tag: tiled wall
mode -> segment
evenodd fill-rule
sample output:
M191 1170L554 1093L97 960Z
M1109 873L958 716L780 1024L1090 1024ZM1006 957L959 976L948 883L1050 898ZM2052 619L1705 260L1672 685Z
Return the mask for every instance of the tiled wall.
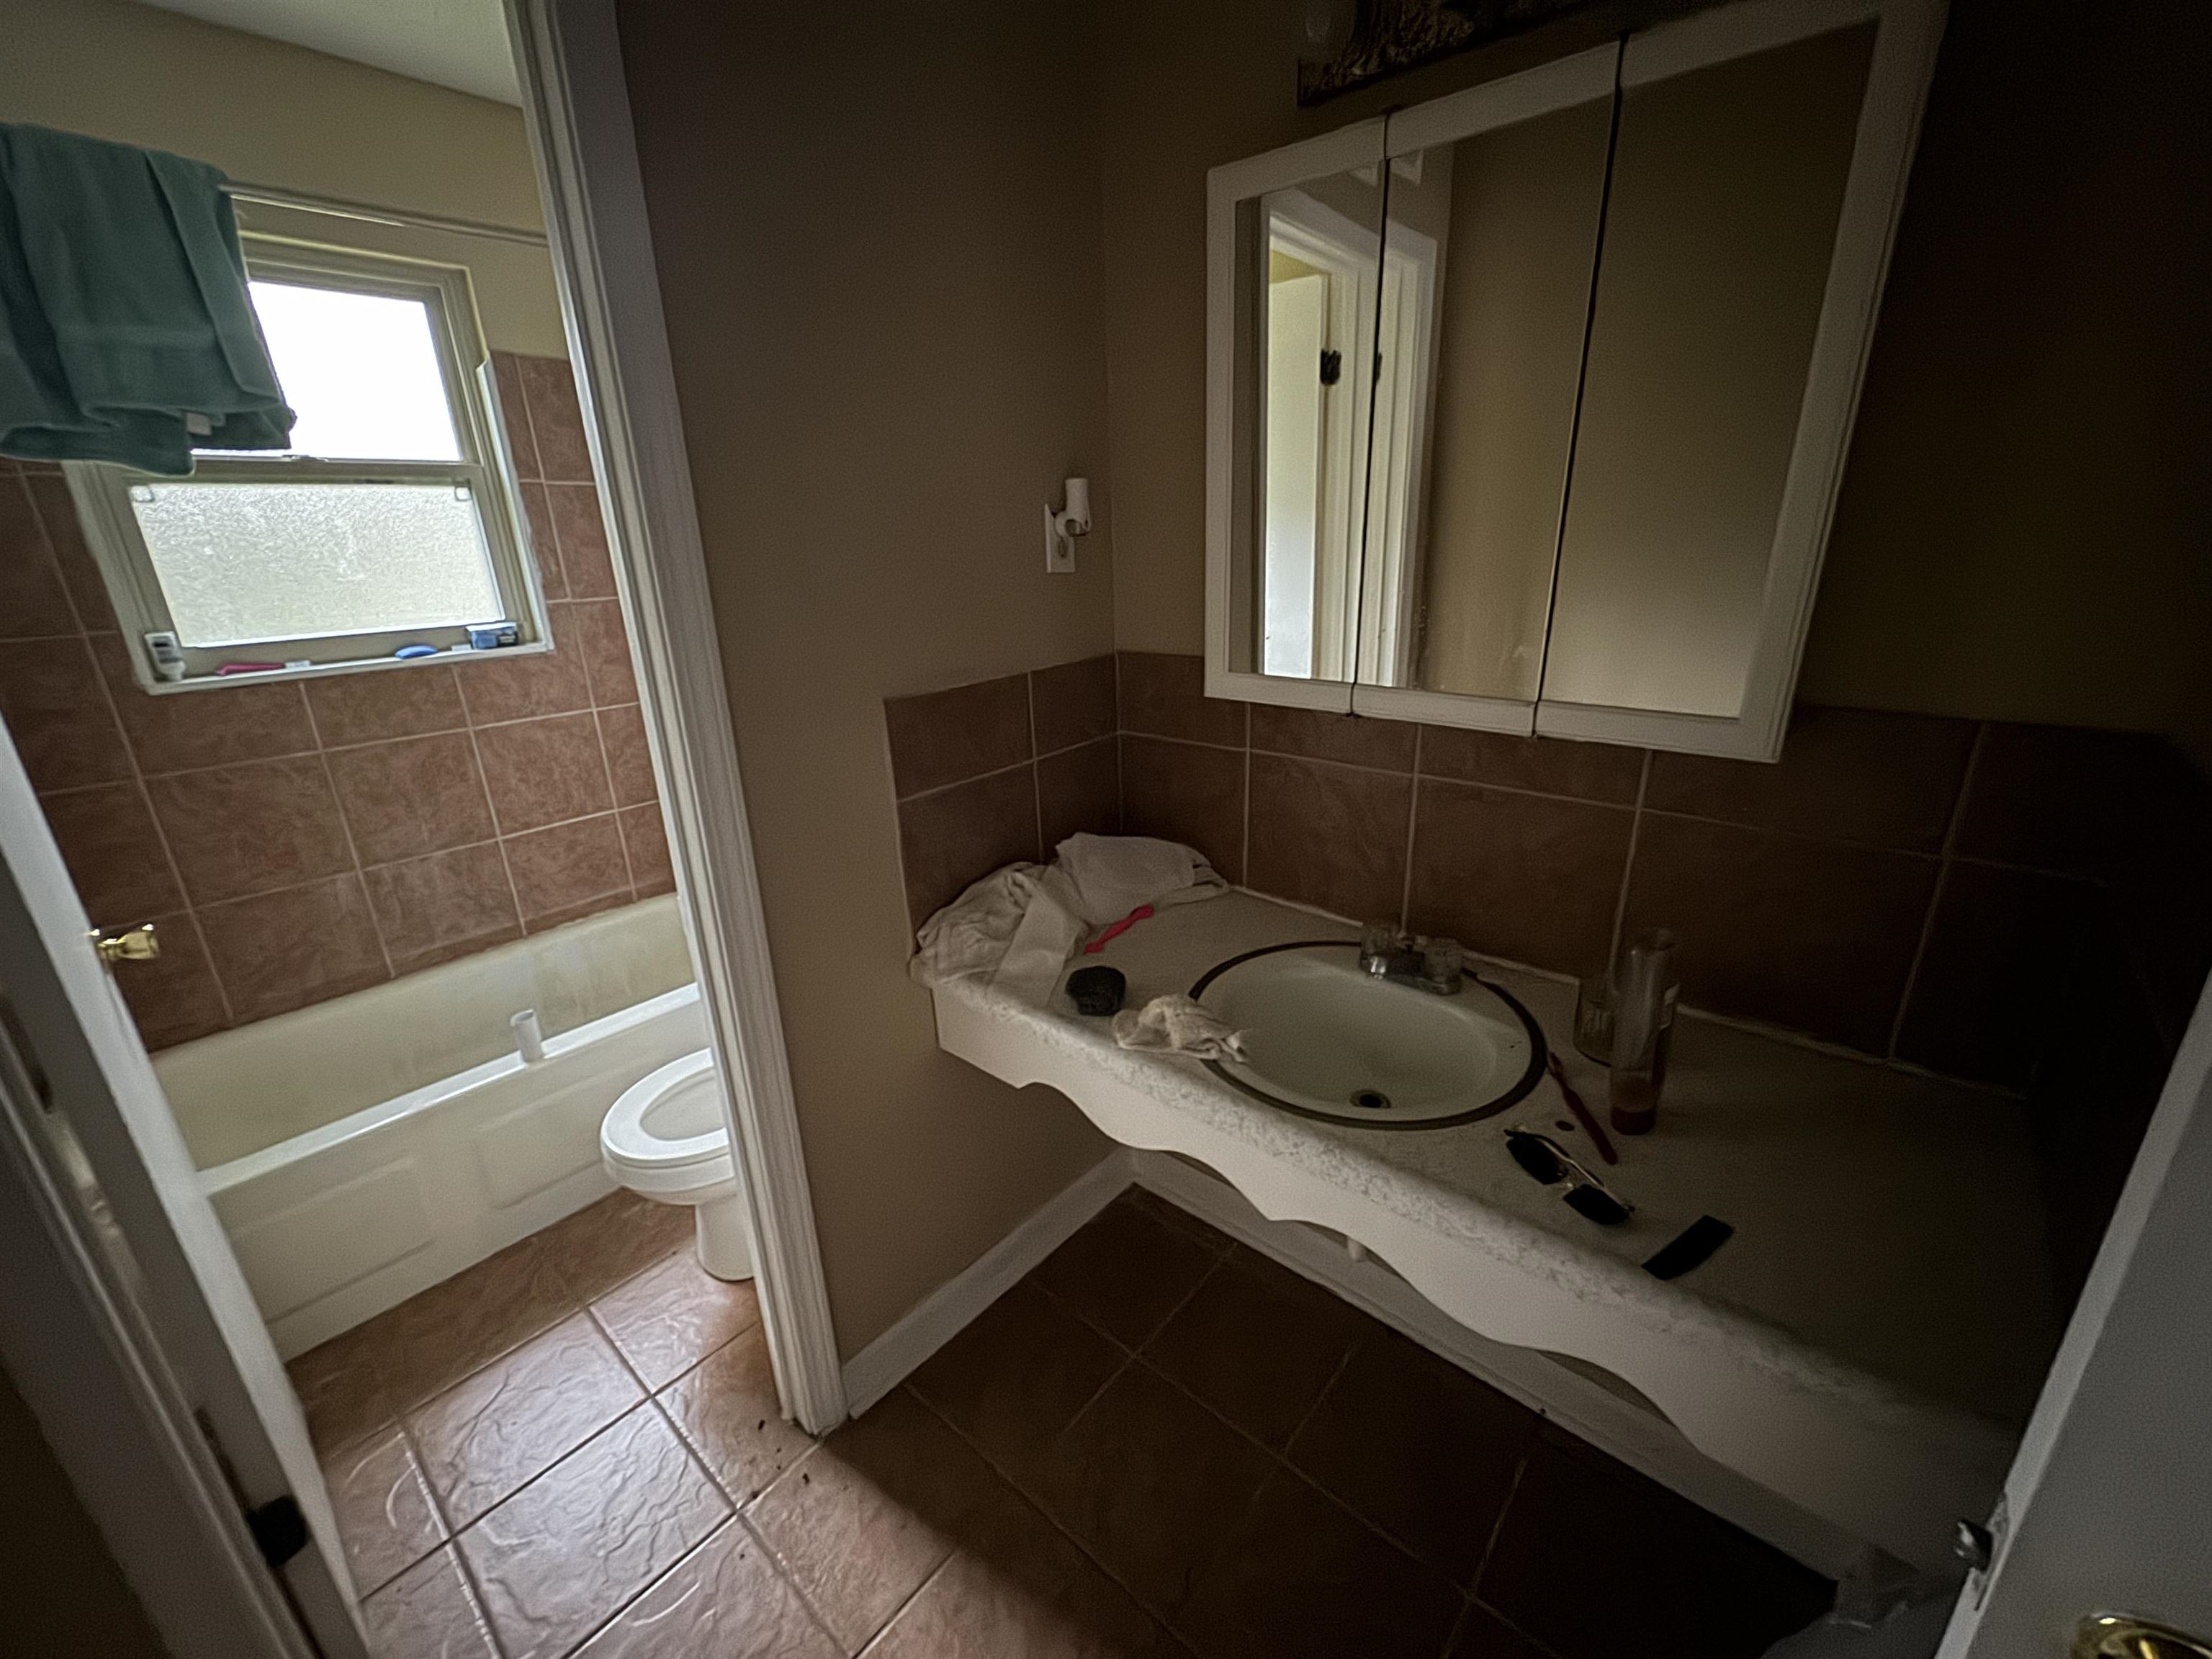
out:
M1045 860L1060 840L1080 830L1115 834L1120 824L1115 659L1102 656L943 691L885 700L885 717L909 916L915 927L970 883L1010 861Z
M1486 953L1577 975L1600 972L1635 929L1665 925L1680 937L1686 1001L1948 1074L2023 1089L2033 1079L2057 1000L2084 969L2140 991L2143 1025L2170 1048L2212 961L2212 884L2201 867L2212 836L2212 791L2163 741L2140 736L1819 708L1800 708L1779 763L1766 765L1332 715L1205 698L1197 657L1127 653L886 703L910 912L917 923L976 877L1012 859L1043 857L1070 828L1120 828L1190 842L1235 883L1338 913L1453 936ZM1119 777L1100 738L1114 693Z
M93 921L104 928L156 921L164 954L118 975L148 1045L155 1048L310 1004L673 887L634 677L573 382L564 360L500 356L499 388L553 621L554 653L504 662L430 666L154 696L137 688L59 473L0 459L0 708Z

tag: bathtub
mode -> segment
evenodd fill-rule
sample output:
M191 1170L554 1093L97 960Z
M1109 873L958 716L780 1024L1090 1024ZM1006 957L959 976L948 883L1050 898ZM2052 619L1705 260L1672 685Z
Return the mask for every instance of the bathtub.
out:
M706 1030L673 896L664 896L331 1001L174 1048L155 1056L155 1068L280 1352L289 1358L361 1322L612 1191L597 1150L599 1121L622 1091L651 1071L707 1043ZM510 1017L534 1007L546 1036L543 1060L526 1063L517 1052Z

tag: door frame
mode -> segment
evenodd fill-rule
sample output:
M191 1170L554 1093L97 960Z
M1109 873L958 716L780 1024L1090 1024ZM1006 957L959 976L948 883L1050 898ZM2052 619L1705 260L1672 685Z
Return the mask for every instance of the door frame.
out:
M506 0L509 29L584 422L603 495L618 592L635 648L655 771L668 818L679 895L733 1138L744 1172L764 1325L783 1408L811 1433L823 1433L847 1417L847 1403L814 1217L698 518L612 0Z

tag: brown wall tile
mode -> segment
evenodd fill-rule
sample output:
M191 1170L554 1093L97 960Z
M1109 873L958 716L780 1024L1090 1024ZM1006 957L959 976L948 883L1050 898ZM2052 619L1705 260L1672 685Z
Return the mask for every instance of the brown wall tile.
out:
M154 1050L221 1030L229 1023L222 996L198 926L192 915L183 912L153 918L161 954L152 960L121 965L115 980L147 1048Z
M1043 856L1048 860L1060 842L1079 832L1104 835L1118 834L1121 818L1118 744L1111 734L1089 743L1048 755L1036 764Z
M559 813L606 816L596 835L605 880L612 848L624 875L605 891L532 915L532 931L671 885L624 629L611 597L569 603L562 542L574 552L580 591L611 596L611 566L567 366L496 354L493 368L550 611L554 652L526 659L436 665L155 696L139 687L60 472L0 464L0 712L39 787L83 899L103 923L170 917L163 958L125 981L149 1046L185 1040L386 977L386 950L407 970L511 939L520 926L477 757L479 739L508 765L507 805L531 835ZM333 927L326 970L269 977L251 951L242 916L266 922L320 915ZM196 873L179 892L166 812ZM204 946L191 904L223 908L205 927L220 963ZM227 1010L219 975L234 967L246 978ZM569 722L503 738L506 726L555 718ZM319 876L345 877L366 866L349 898ZM233 908L241 887L272 901ZM547 862L541 845L524 854L532 870ZM293 940L264 942L289 963ZM623 826L611 815L617 804L635 813Z
M1645 803L1650 808L1904 850L1936 852L1942 848L1964 781L1977 726L1970 720L1802 706L1796 711L1780 762L1769 764L1670 753L1654 753Z
M1408 924L1419 932L1451 936L1475 950L1550 969L1584 975L1602 971L1608 959L1613 919L1629 853L1632 815L1623 809L1424 779L1420 783Z
M1018 766L899 802L897 814L910 922L917 927L970 884L1011 861L1039 860L1040 844L1034 776L1030 768Z
M2125 975L2126 965L2104 929L2091 926L2100 896L2084 882L2037 872L1954 861L1946 872L1897 1043L1898 1056L1945 1073L2021 1088L2031 1082L2074 963L2095 933L2103 943L2109 971Z
M1117 726L1117 681L1115 658L1109 653L1031 672L1030 677L1036 750L1041 756L1115 733Z
M0 642L0 713L33 786L40 790L58 789L127 778L131 771L130 756L100 690L99 678L82 638Z
M525 392L542 477L550 482L592 482L592 477L588 448L570 364L563 358L520 357L520 379Z
M657 800L657 789L653 770L646 726L640 706L634 704L598 709L597 715L617 805L629 806Z
M331 774L359 859L364 866L410 858L491 838L495 828L471 734L459 732L365 745L336 751L326 757Z
M1626 805L1637 800L1644 759L1644 750L1607 744L1533 738L1432 726L1422 727L1419 769L1425 777L1438 777Z
M675 891L677 886L664 817L658 803L625 808L617 815L637 897L643 898Z
M1139 652L1118 653L1120 720L1123 731L1238 747L1246 743L1248 703L1206 698L1203 693L1203 661L1200 657Z
M217 687L158 696L143 690L135 679L120 636L112 633L91 635L89 644L142 771L150 774L307 753L316 749L316 738L301 684L295 682Z
M500 833L507 836L611 810L613 804L593 715L581 713L484 727L477 732L476 739Z
M1683 1000L1693 1006L1759 1018L1875 1054L1885 1054L1935 886L1938 861L1931 858L1648 813L1641 824L1626 916L1626 932L1656 927L1671 928L1680 941Z
M118 782L41 798L40 805L89 919L99 927L129 926L150 917L182 910L185 901L170 866L167 850L137 783Z
M533 922L572 911L588 901L628 892L631 879L617 817L609 812L526 835L509 836L505 846L524 921Z
M1409 773L1413 769L1419 728L1409 723L1266 705L1253 705L1249 714L1252 749Z
M1018 763L1031 757L1028 676L1017 674L936 692L884 700L884 708L896 794L899 799Z
M21 639L75 635L78 623L58 568L52 556L27 484L19 476L0 477L0 639Z
M1122 832L1178 841L1198 849L1225 879L1235 884L1243 882L1245 816L1245 753L1124 732L1121 739Z
M353 863L337 803L319 756L304 756L173 775L148 780L154 810L193 905L203 906L351 871Z
M597 488L588 483L556 483L544 486L568 598L613 598L616 592L611 554Z
M521 927L505 860L497 842L486 842L368 870L363 878L380 933L396 971L404 973L471 953L520 937Z
M263 1018L381 982L389 976L367 896L358 875L350 874L198 909L198 915L215 969L228 997L234 1019L241 1023Z
M1956 839L1960 855L2067 873L2101 876L2111 874L2123 860L2143 807L2143 786L2165 777L2174 761L2170 746L2161 739L2142 734L1999 723L1986 727Z
M527 480L542 477L527 404L522 358L512 353L495 352L493 356L494 377L506 436L518 478Z
M573 603L565 607L574 626L576 647L582 659L593 702L603 707L639 702L640 694L626 632L618 604L611 599Z
M1398 922L1404 908L1407 833L1414 787L1413 778L1255 751L1249 764L1250 815L1246 881L1254 889L1308 903L1353 921Z
M481 726L587 709L592 701L580 636L572 620L574 606L560 603L550 607L554 649L548 652L464 665L454 671L471 723Z
M454 671L439 665L349 674L305 682L306 694L319 740L325 748L462 729L467 723Z

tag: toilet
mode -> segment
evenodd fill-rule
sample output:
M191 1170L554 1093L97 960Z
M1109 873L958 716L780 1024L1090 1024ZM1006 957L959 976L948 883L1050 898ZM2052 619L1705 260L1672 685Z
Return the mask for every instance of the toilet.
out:
M619 1185L649 1200L694 1207L697 1258L708 1273L723 1280L742 1280L753 1276L752 1253L743 1188L723 1115L721 1092L710 1050L702 1049L658 1068L623 1092L602 1121L600 1144L604 1167Z

